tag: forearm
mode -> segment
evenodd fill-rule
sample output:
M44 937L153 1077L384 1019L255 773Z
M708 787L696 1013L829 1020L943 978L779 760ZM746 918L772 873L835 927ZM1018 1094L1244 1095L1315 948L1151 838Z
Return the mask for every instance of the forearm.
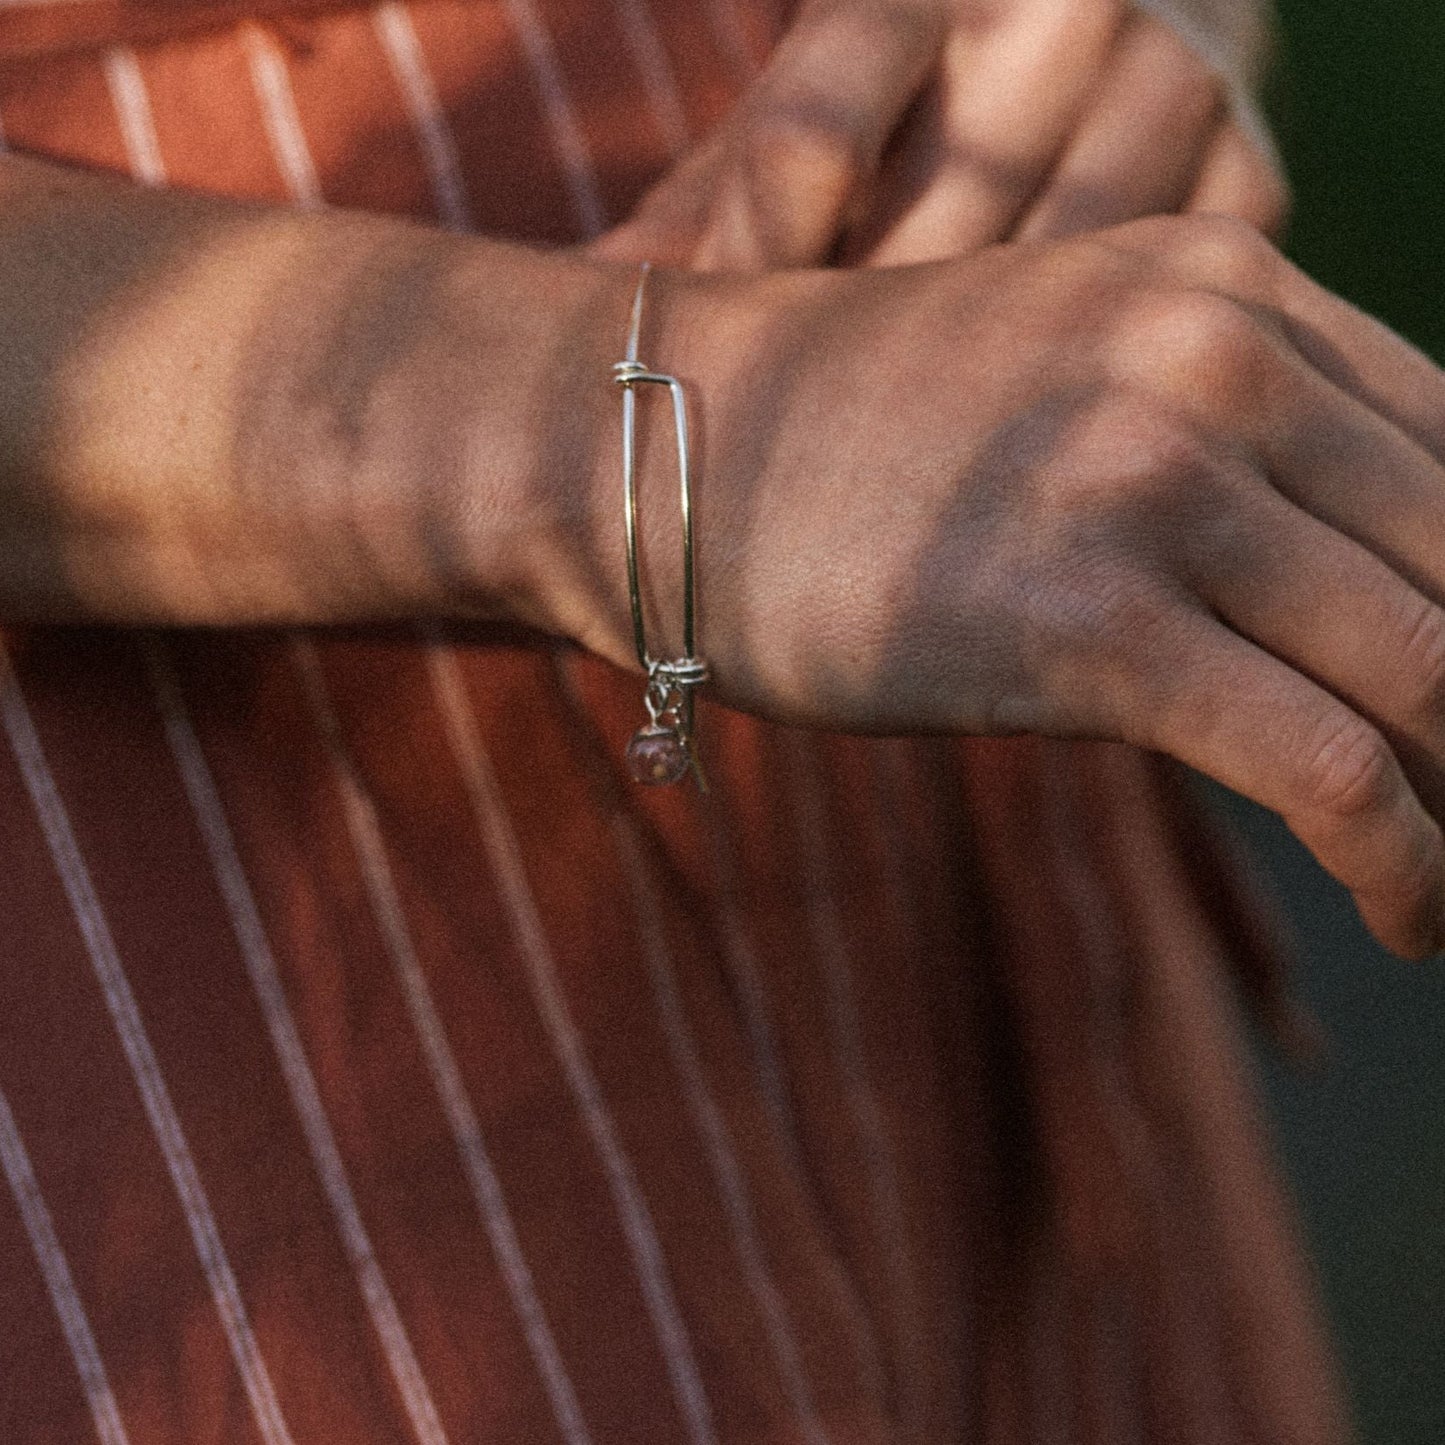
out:
M458 613L541 621L537 581L590 480L596 436L606 412L606 324L587 319L614 300L610 273L590 262L444 235L389 219L340 213L315 216L134 187L14 157L0 170L0 618L215 624L330 621ZM597 336L597 355L577 339Z

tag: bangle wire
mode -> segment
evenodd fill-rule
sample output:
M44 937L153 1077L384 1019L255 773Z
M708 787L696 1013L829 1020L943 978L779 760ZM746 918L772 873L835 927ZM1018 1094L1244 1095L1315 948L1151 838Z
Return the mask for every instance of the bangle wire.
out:
M692 691L707 680L707 666L695 653L695 582L690 449L686 397L678 378L654 371L639 361L644 299L652 263L642 263L632 306L625 359L613 366L614 379L623 389L623 468L627 574L636 654L649 679L649 709L655 720L673 698L680 734L699 785L706 786L692 746L693 716ZM671 662L652 656L647 641L639 563L637 508L636 387L649 384L665 387L670 394L676 438L682 539L683 657Z
M638 558L635 422L636 414L635 385L653 384L665 387L670 392L677 443L683 556L683 649L686 659L693 660L695 647L694 626L695 599L690 450L685 395L679 379L653 371L639 361L641 327L646 286L652 263L643 263L634 297L625 360L613 366L615 380L623 387L623 457L628 573L635 645L640 664L649 669L657 663L647 648Z

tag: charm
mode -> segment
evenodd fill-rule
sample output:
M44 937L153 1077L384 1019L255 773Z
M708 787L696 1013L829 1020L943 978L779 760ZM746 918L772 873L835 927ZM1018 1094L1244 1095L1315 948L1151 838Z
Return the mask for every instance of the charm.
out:
M706 781L692 746L692 689L706 681L707 667L696 658L672 662L649 661L649 677L645 698L649 722L635 732L626 749L627 770L633 781L648 785L666 785L681 781L691 770L701 791L708 791Z
M667 785L681 781L691 766L689 752L681 735L675 728L653 722L635 732L626 749L626 759L629 775L637 783L648 785Z

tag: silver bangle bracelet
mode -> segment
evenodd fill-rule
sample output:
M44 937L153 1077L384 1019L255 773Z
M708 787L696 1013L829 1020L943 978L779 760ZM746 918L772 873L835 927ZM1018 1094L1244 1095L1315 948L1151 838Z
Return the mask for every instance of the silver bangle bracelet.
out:
M679 379L653 371L638 360L645 291L652 264L643 263L634 298L625 359L612 367L614 381L623 388L623 463L626 560L635 650L647 677L645 704L649 719L632 737L626 749L627 770L634 781L652 786L678 782L690 772L701 790L706 791L706 780L696 752L693 703L695 690L708 680L708 667L695 651L695 583L690 458L686 398ZM648 648L638 560L636 458L636 388L645 385L665 386L671 396L679 471L682 544L682 657L670 660L654 657Z

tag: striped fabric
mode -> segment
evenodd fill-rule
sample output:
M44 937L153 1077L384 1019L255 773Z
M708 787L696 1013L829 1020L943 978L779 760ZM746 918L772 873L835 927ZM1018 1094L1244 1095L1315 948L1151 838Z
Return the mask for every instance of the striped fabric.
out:
M0 1166L0 1440L6 1445L1067 1445L1337 1445L1347 1432L1303 1263L1243 1066L1233 994L1281 1029L1289 1020L1268 928L1174 772L1125 748L1040 742L870 741L801 734L707 708L714 796L643 794L619 784L615 761L637 711L636 683L581 655L513 638L166 636L72 630L11 633L0 666ZM11 148L165 183L295 203L371 207L540 242L573 241L619 216L670 154L718 117L774 35L775 16L725 0L386 0L372 7L164 0L11 0L0 6L0 124Z

